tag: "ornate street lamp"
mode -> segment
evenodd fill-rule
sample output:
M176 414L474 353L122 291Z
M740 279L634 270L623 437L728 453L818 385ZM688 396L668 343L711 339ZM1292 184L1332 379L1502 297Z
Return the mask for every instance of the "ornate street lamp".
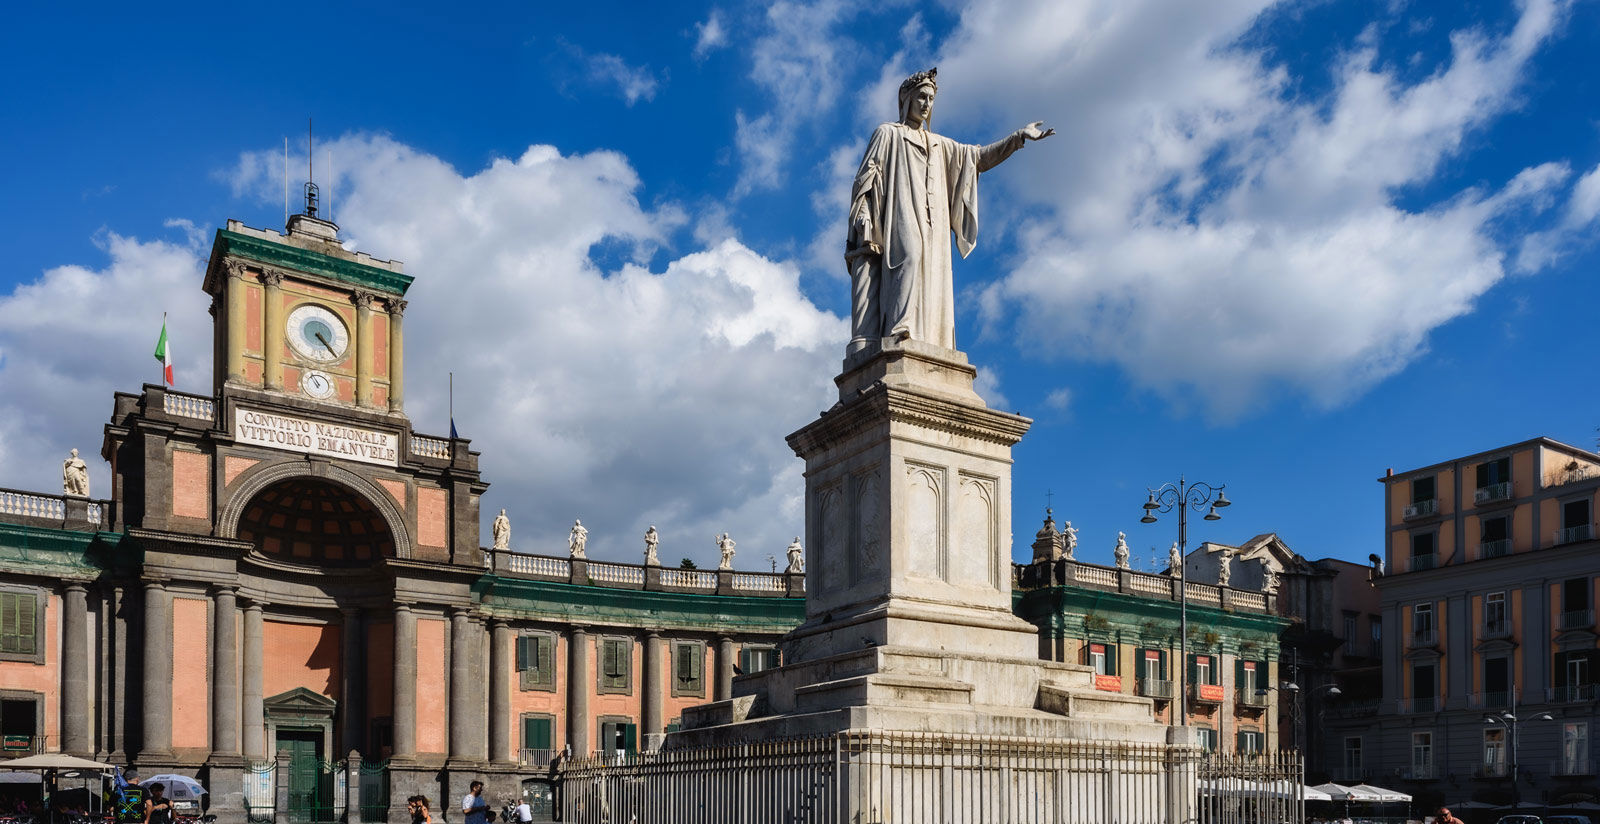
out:
M1519 720L1513 712L1507 710L1497 714L1487 714L1482 717L1486 727L1498 725L1509 729L1511 750L1510 776L1512 787L1512 804L1514 813L1520 802L1518 751L1519 747L1518 734ZM1543 721L1554 721L1553 716L1547 712L1534 716L1532 720Z
M1145 514L1139 521L1148 524L1157 522L1156 512L1166 513L1176 509L1179 517L1179 562L1178 566L1180 619L1180 659L1178 663L1178 696L1176 711L1179 726L1187 726L1187 652L1186 567L1187 513L1191 507L1197 512L1208 509L1203 520L1215 521L1221 518L1217 510L1231 505L1224 495L1224 485L1213 486L1200 482L1188 485L1181 475L1177 484L1168 483L1157 489L1148 489L1149 496L1143 507Z

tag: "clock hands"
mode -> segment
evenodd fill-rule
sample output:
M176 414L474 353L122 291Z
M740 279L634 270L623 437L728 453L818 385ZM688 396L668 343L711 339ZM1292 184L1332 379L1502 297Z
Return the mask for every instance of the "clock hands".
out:
M327 339L320 331L314 333L315 336L334 357L338 358L338 353L333 348Z

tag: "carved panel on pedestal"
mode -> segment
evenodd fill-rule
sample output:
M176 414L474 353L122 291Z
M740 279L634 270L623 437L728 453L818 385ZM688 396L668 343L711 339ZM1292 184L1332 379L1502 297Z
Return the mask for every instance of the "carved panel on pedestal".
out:
M853 545L856 550L852 557L853 581L880 579L887 569L886 544L881 526L883 502L881 494L881 471L875 468L855 477L856 540Z
M839 591L849 586L849 571L846 556L849 550L845 545L847 522L841 483L837 483L819 492L817 517L819 528L819 539L815 554L823 592Z
M904 526L908 541L906 570L912 575L949 580L949 568L942 544L943 528L943 468L906 462L907 503Z
M960 497L957 510L959 548L957 554L957 575L954 583L972 585L983 585L993 588L999 587L998 526L996 519L996 479L962 474L960 481Z

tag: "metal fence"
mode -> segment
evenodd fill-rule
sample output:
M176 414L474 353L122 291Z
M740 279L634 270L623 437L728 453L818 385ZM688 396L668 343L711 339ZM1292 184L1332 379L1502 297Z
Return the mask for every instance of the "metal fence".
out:
M565 762L558 775L563 820L577 824L647 824L694 821L709 824L927 824L951 822L994 822L1001 824L1277 824L1303 821L1303 772L1298 755L1207 756L1195 749L1149 744L864 731L825 736L621 756L602 755Z
M1241 754L1211 754L1200 765L1198 820L1204 824L1275 824L1304 821L1304 776L1303 761L1298 753L1290 751Z

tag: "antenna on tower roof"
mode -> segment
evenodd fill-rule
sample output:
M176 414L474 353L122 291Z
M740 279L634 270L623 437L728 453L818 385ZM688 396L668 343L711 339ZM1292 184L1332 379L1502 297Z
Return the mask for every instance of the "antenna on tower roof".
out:
M290 211L289 184L289 141L285 135L284 142L283 190L284 206L284 219L286 228L289 221Z
M310 217L317 217L319 195L318 188L314 182L314 137L312 127L312 119L308 117L308 180L305 186L305 214Z

